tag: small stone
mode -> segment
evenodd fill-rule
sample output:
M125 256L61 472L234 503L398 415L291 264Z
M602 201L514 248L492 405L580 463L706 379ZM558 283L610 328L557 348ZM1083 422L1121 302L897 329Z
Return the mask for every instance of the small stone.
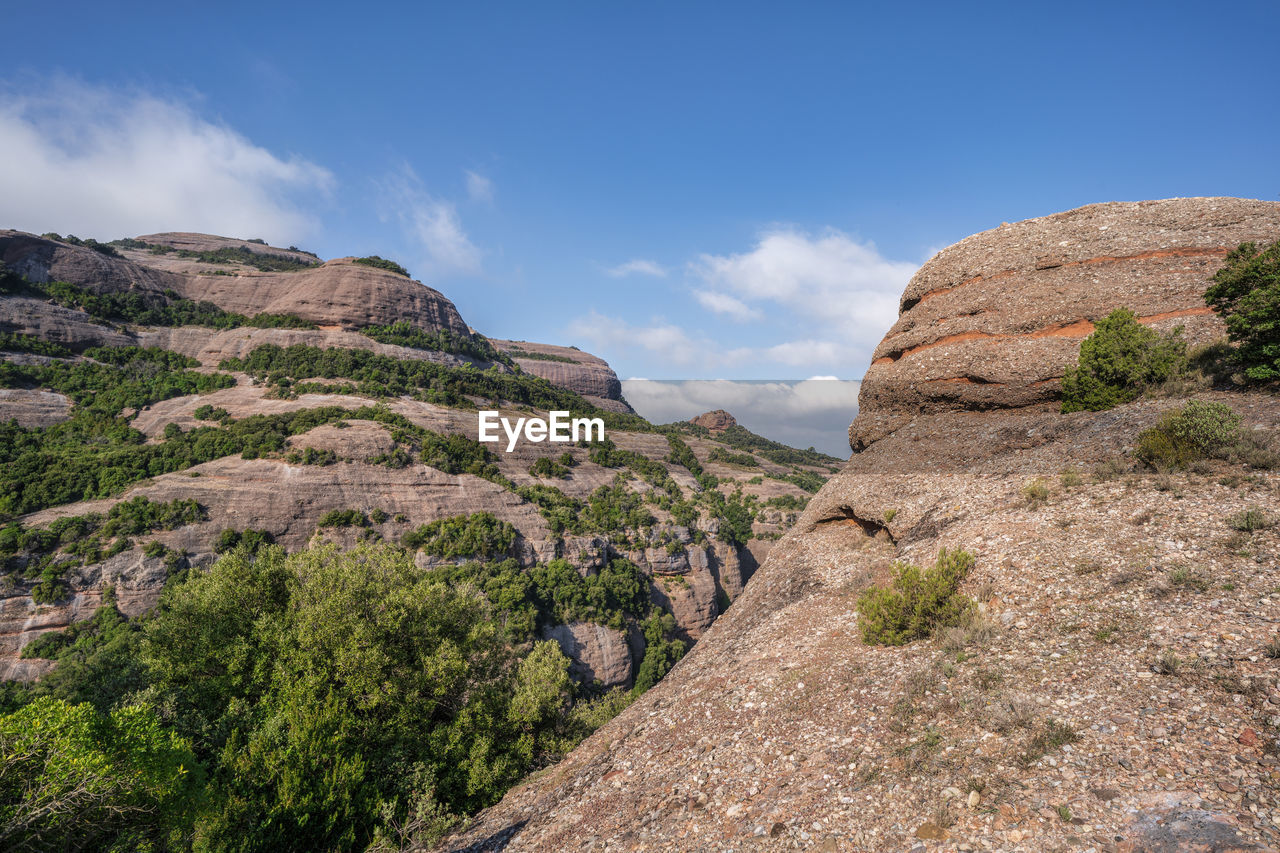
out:
M1259 741L1257 733L1252 728L1247 728L1242 731L1236 740L1242 745L1249 747L1253 747L1257 745Z
M771 827L769 831L769 836L775 838L781 836L785 830L784 824L780 822L775 822Z
M967 804L970 809L976 809L981 801L981 796L979 792L975 790L970 792L967 800Z
M915 832L915 837L925 840L947 840L949 837L947 830L931 821L926 821Z
M1235 793L1239 790L1238 786L1231 782L1224 780L1217 783L1217 787L1225 793Z
M1152 736L1156 738L1162 738L1167 736L1168 730L1164 727L1155 727L1152 731Z
M961 794L960 789L953 787L949 787L943 790L942 795L943 798L948 800L960 796Z

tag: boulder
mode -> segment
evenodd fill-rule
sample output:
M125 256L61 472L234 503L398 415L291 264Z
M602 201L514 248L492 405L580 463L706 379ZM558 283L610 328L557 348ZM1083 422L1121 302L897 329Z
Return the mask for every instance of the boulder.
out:
M1203 292L1228 252L1243 241L1271 241L1280 235L1280 203L1228 198L1194 198L1099 204L999 227L964 239L938 253L916 273L901 298L899 318L876 349L860 390L858 417L850 429L850 445L855 452L909 423L916 414L1023 407L1057 400L1064 371L1077 360L1080 342L1092 331L1094 323L1118 307L1133 309L1143 323L1162 331L1181 325L1190 344L1210 343L1224 334L1221 322L1204 303Z
M703 427L714 433L721 432L737 424L736 419L727 411L721 409L707 412L690 419L690 423Z

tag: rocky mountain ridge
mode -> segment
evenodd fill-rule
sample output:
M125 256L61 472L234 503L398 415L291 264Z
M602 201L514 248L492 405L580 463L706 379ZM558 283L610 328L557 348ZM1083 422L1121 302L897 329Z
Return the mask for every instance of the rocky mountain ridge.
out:
M1182 471L1154 471L1134 462L1137 435L1192 398L1231 406L1254 441L1280 450L1280 401L1272 391L1194 385L1101 412L1059 413L1056 384L1096 318L1128 306L1157 328L1183 323L1190 342L1208 342L1222 333L1200 296L1219 261L1238 241L1280 238L1280 203L1215 198L1098 205L984 232L939 253L908 284L899 319L878 348L849 434L855 453L770 553L737 602L660 684L554 767L520 785L439 849L453 851L648 850L997 851L1254 851L1280 845L1280 536L1262 521L1280 505L1280 474L1273 468L1209 460ZM887 582L897 560L929 567L941 548L968 550L977 560L960 591L978 600L981 618L968 627L897 648L864 644L857 599L870 584Z
M83 429L112 434L122 457L150 452L151 476L88 471L88 499L35 501L36 508L6 520L5 571L0 577L0 678L30 680L50 670L51 660L20 657L32 639L91 616L109 591L122 612L133 617L152 608L176 566L199 569L217 558L224 531L262 531L291 551L321 538L347 545L370 539L398 541L435 520L482 516L512 527L515 539L502 555L524 570L562 558L587 578L619 560L636 567L652 605L673 617L672 637L694 643L736 596L773 543L837 460L814 457L811 465L780 464L762 458L751 470L711 460L716 441L690 432L660 432L633 414L606 362L570 347L487 340L472 331L445 296L394 271L345 259L325 262L301 251L206 235L175 233L149 235L108 246L0 231L0 258L9 272L0 301L0 329L13 349L0 357L0 423L15 421L4 442L9 465L24 462L23 446L50 430L69 429L109 388L88 393L73 371L116 369L122 385L160 374L178 383L180 368L127 348L119 368L93 347L154 348L189 358L193 375L217 381L200 393L161 392L111 418L94 415ZM525 443L509 454L479 445L475 404L493 405L506 415L542 413L528 402L550 399L562 406L615 416L603 447ZM646 648L636 624L608 627L577 621L545 628L573 659L577 677L608 687L630 686ZM200 516L173 528L149 530L79 556L79 539L27 547L42 529L79 529L130 500L165 506L195 501ZM282 435L270 450L183 450L198 461L174 464L160 459L172 442L228 441L257 423ZM753 507L731 537L722 526L709 490ZM424 567L461 562L470 555L444 557L419 550L416 559ZM29 378L47 368L69 384L57 391ZM28 459L42 477L61 451L54 444L47 457ZM148 312L149 323L114 314L120 304ZM401 323L387 341L371 338L367 330ZM586 525L572 516L593 506L601 517ZM277 358L283 367L253 368L254 358ZM118 487L99 488L93 477L120 478ZM283 325L250 326L257 314ZM440 391L454 382L466 393ZM182 323L197 314L207 325Z

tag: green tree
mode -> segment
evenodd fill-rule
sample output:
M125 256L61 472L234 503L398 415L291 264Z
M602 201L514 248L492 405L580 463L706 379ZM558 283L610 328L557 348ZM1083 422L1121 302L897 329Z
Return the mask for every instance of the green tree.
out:
M1145 387L1165 381L1184 368L1187 360L1185 342L1181 336L1181 326L1163 336L1139 323L1134 312L1120 307L1098 322L1093 332L1082 343L1077 366L1067 369L1062 381L1062 412L1105 410L1136 399Z
M146 628L144 658L155 681L148 696L180 732L188 732L210 764L214 803L195 828L200 843L219 850L360 849L374 839L380 826L405 826L428 815L437 829L455 816L489 805L523 775L556 754L561 744L560 719L571 698L565 657L541 644L521 662L484 597L471 586L449 584L447 574L420 570L404 550L384 545L366 545L344 553L328 545L287 556L276 546L230 551L207 572L169 590Z
M73 705L52 697L42 697L16 712L0 718L0 846L5 849L134 851L176 846L187 833L194 811L200 807L204 775L186 741L163 728L153 712L141 707L124 707L106 716L87 703Z
M1205 292L1205 300L1224 320L1229 338L1237 345L1234 358L1248 378L1262 381L1280 378L1280 239L1268 246L1261 247L1251 242L1244 243L1228 254L1225 266L1214 275L1213 283Z

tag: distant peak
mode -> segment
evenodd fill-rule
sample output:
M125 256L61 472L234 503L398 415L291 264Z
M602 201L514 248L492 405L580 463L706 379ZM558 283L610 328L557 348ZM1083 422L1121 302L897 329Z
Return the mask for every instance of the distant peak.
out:
M737 424L736 419L728 412L722 409L716 409L690 419L691 423L705 428L713 432L722 432Z

